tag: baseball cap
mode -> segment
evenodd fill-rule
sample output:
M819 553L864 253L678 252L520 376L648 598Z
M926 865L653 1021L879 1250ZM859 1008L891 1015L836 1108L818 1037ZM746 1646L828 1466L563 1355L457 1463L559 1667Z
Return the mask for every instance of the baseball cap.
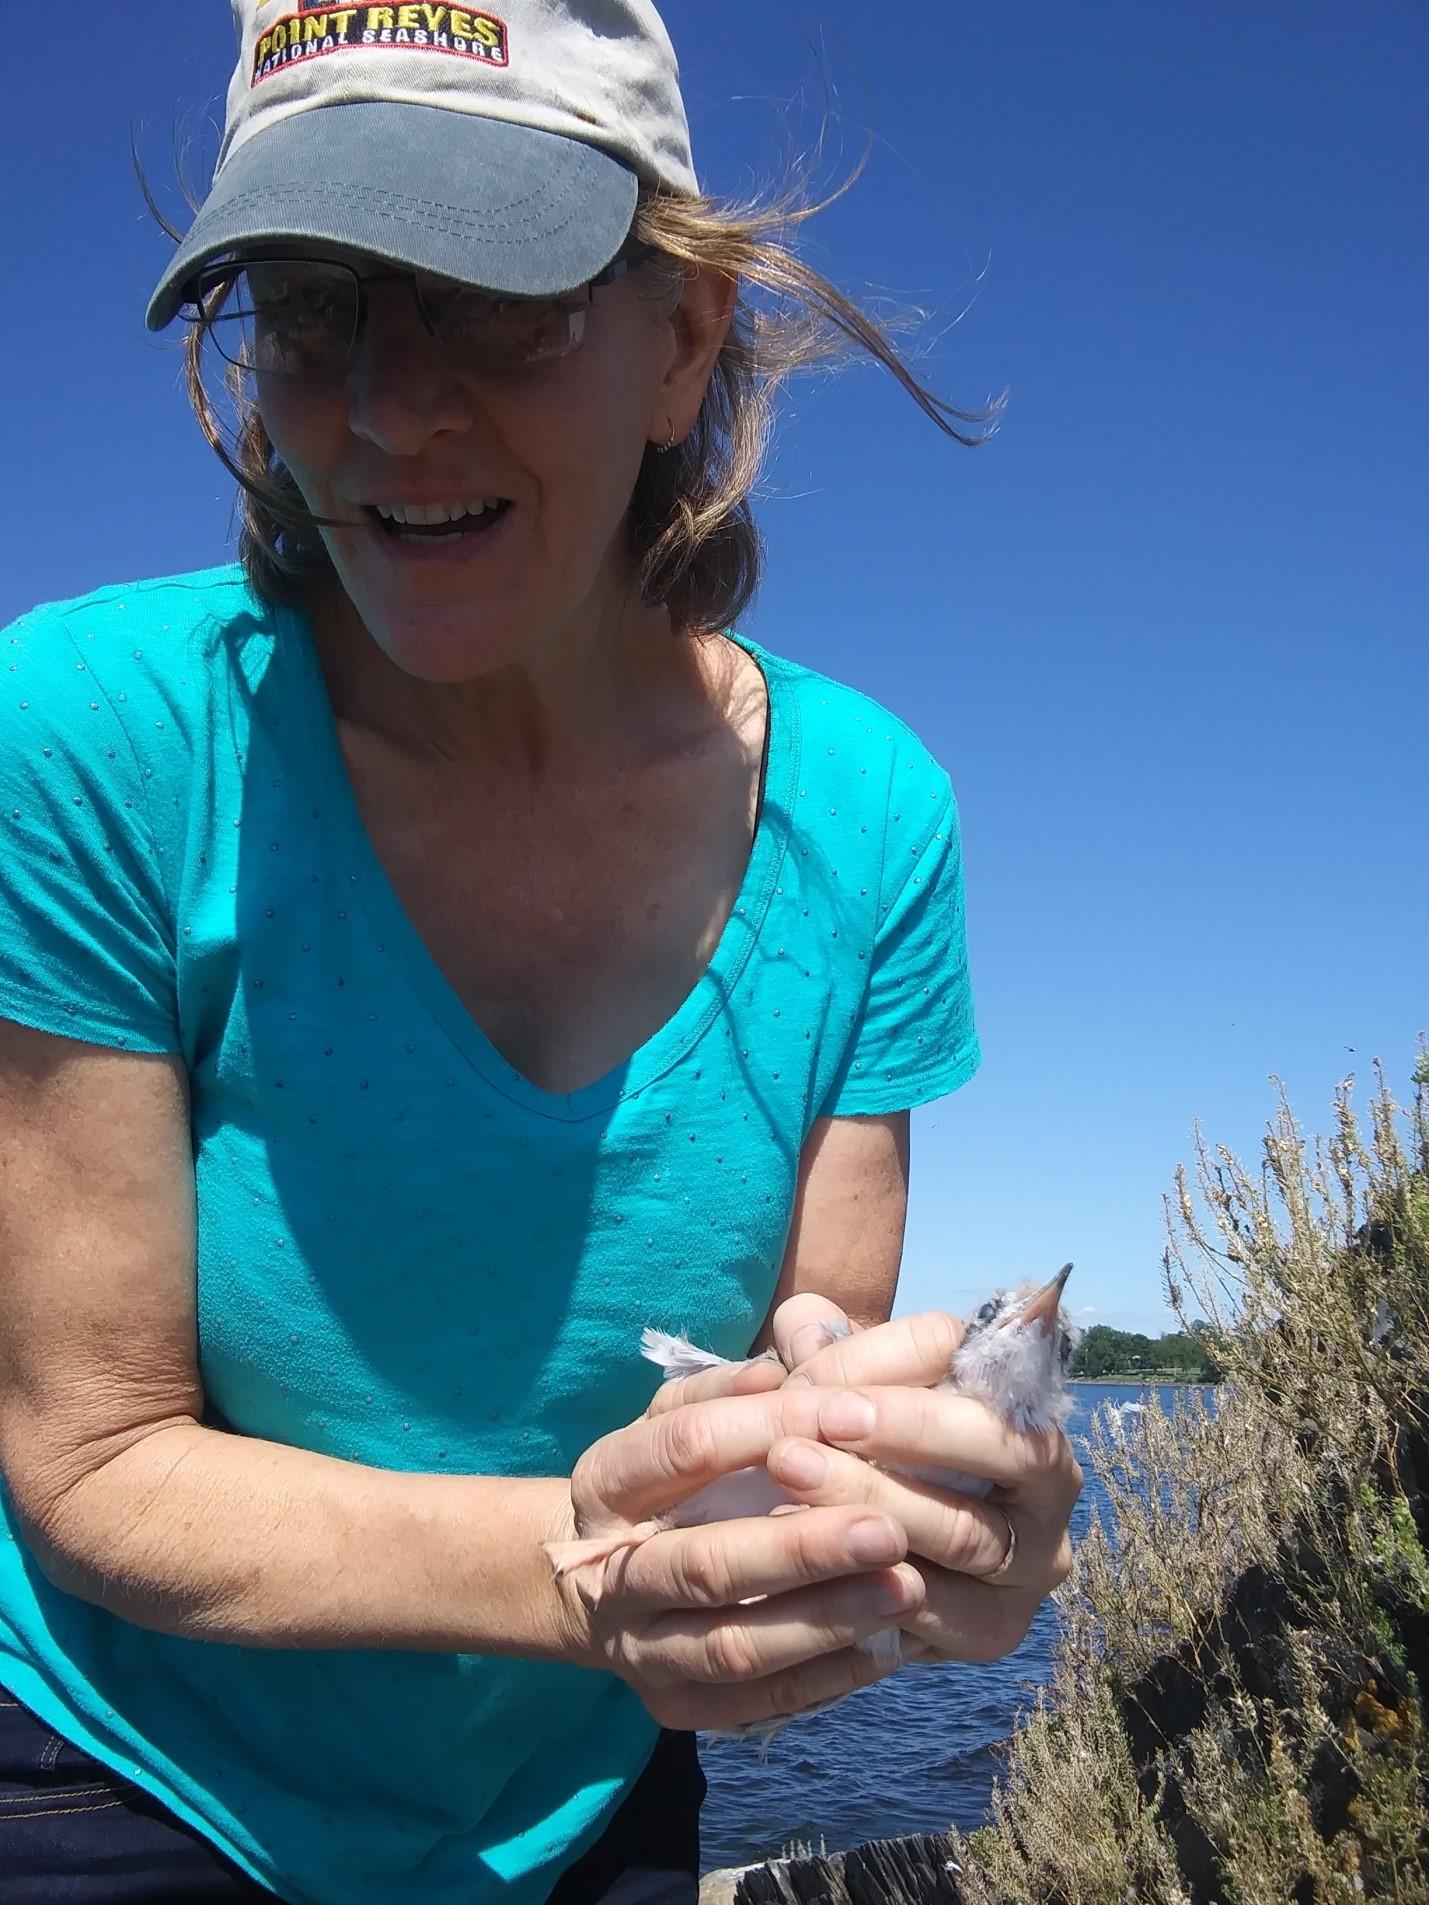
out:
M641 182L689 196L698 190L674 49L650 0L503 0L500 12L443 4L293 6L281 0L232 0L240 53L228 93L226 126L211 190L153 294L145 320L152 331L170 322L195 271L243 245L316 241L358 250L509 296L547 296L576 289L611 262L629 233Z

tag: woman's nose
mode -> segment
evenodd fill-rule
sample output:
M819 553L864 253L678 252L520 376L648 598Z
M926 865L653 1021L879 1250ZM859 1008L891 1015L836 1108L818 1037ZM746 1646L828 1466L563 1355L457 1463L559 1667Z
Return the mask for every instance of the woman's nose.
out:
M436 437L470 429L475 412L468 389L455 370L444 345L427 329L410 284L376 284L367 292L365 320L354 346L347 381L349 426L353 432L393 455L415 455Z

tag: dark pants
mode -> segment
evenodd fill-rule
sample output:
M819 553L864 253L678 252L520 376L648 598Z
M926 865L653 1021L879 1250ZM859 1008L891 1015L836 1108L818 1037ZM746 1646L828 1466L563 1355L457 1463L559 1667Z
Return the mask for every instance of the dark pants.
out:
M147 1794L61 1738L0 1687L0 1902L9 1905L271 1905L275 1895L249 1878L210 1843ZM558 1881L549 1905L697 1905L699 1859L698 1815L705 1789L692 1735L663 1732L649 1764L599 1840Z

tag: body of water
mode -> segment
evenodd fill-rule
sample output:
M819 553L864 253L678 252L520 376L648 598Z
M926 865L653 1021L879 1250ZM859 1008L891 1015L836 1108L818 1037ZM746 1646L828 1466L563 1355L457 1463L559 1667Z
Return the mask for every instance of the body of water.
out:
M984 1818L997 1766L997 1748L1010 1735L1018 1709L1030 1701L1029 1689L1048 1681L1058 1618L1050 1602L1039 1613L1022 1647L1009 1659L983 1666L950 1664L909 1669L842 1702L837 1707L787 1726L764 1749L755 1741L704 1740L701 1754L710 1789L701 1822L706 1870L774 1857L793 1839L834 1852L873 1838L977 1826ZM1093 1411L1107 1403L1135 1402L1157 1392L1144 1387L1077 1384L1069 1432L1080 1455ZM1080 1537L1096 1504L1099 1486L1084 1459L1088 1479L1073 1516L1073 1537Z

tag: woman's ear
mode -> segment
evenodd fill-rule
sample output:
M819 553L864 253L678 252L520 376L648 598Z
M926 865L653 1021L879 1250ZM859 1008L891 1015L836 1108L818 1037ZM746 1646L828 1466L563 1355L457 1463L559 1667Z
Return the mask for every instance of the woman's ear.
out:
M669 319L675 342L675 353L660 387L659 403L651 425L650 440L661 447L672 447L690 434L700 413L713 370L730 329L738 296L738 280L724 273L691 267L687 274L681 296Z

